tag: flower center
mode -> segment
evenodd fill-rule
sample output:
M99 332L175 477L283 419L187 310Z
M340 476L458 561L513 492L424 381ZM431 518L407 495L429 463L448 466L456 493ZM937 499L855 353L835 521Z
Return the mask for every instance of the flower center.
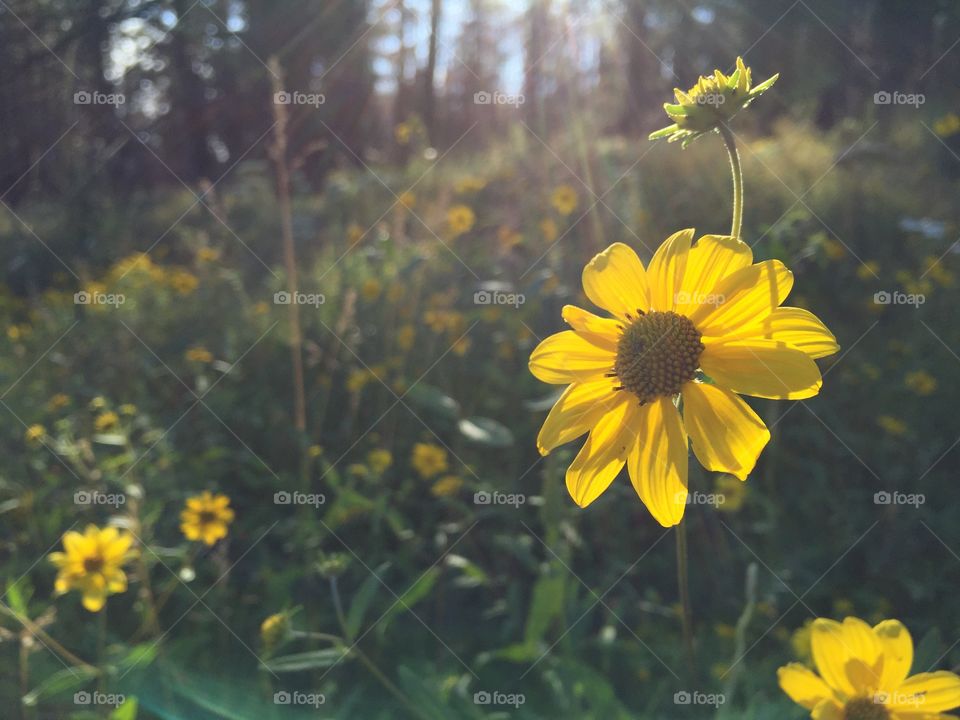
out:
M206 525L214 523L217 519L216 514L212 511L208 511L204 510L206 511L201 511L198 515L198 523L202 525Z
M890 714L884 705L876 702L870 698L856 698L846 703L843 712L843 720L889 720Z
M701 334L689 319L672 311L660 312L641 313L623 332L618 342L614 373L620 380L622 388L636 394L644 404L660 396L673 396L680 392L681 386L694 378L699 367L699 358L704 348L701 342Z
M85 572L90 573L98 573L103 569L104 563L103 558L97 556L93 557L84 558L83 565Z

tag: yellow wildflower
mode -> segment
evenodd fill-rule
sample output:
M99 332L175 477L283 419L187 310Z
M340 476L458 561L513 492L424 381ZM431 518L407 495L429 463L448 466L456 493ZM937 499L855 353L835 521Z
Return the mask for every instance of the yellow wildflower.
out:
M213 495L210 491L205 491L199 495L188 498L184 509L181 513L181 530L186 538L191 541L201 541L210 547L228 534L228 527L234 518L234 512L229 506L230 501L228 496L221 494Z
M390 466L393 460L392 455L387 449L372 449L367 456L367 462L372 471L378 475L382 475Z
M107 411L97 416L94 422L95 429L100 432L113 428L118 423L119 419L118 414L112 411Z
M905 383L907 387L922 396L928 396L934 393L937 387L937 382L935 378L926 371L921 370L908 373L905 378Z
M470 207L461 204L453 206L448 210L447 217L447 223L451 234L455 237L467 232L472 229L476 221L476 217L473 211Z
M578 197L574 188L566 183L555 188L550 199L551 204L558 213L563 216L568 216L575 210L578 204Z
M416 443L413 448L411 459L411 464L423 479L427 479L448 470L447 451L442 447L429 443Z
M436 481L432 486L430 492L436 497L449 497L455 495L461 488L463 484L463 480L457 476L447 475Z
M46 430L44 426L40 424L32 424L27 429L25 433L25 439L28 444L35 445L40 443L46 435Z
M59 568L55 584L55 594L61 595L73 590L80 591L84 608L92 612L101 611L109 595L125 592L127 588L127 578L121 566L137 555L132 549L133 537L112 527L101 529L92 524L87 526L83 534L73 531L65 533L63 537L64 552L55 552L50 555L51 562Z
M212 362L214 358L212 352L201 346L196 346L186 350L185 357L188 361L202 363L208 363Z

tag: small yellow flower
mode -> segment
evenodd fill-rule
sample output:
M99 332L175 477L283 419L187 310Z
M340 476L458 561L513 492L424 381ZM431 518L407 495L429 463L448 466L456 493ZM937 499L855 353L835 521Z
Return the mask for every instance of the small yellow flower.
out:
M878 262L871 260L859 265L856 270L857 277L861 280L866 281L879 276L880 266Z
M84 608L92 612L101 611L109 595L125 592L127 588L127 577L122 569L122 565L137 555L132 548L133 537L112 527L101 529L91 523L83 534L73 531L65 533L63 537L64 552L55 552L50 555L51 562L59 568L55 584L55 594L61 595L73 590L80 591Z
M472 344L470 338L465 337L461 337L455 340L451 348L451 352L458 357L463 357L469 350Z
M822 243L827 258L833 261L837 261L842 259L846 256L847 252L844 246L839 242L826 236Z
M889 415L881 415L877 417L877 424L887 433L894 436L902 436L906 434L908 427L902 420Z
M106 404L106 400L101 396L96 396L89 402L88 409L95 411L104 408Z
M458 194L464 194L474 192L478 192L486 187L487 183L484 179L478 177L471 176L460 179L454 184L454 191Z
M369 278L363 282L360 292L365 301L371 302L375 301L380 295L382 291L382 286L380 282L374 278Z
M276 613L266 618L262 623L260 628L261 638L264 645L268 648L275 647L283 639L287 636L290 630L289 616L285 613Z
M728 77L717 69L712 76L701 76L696 85L686 92L675 89L676 104L664 103L664 109L675 124L649 134L650 140L667 137L670 142L681 140L684 147L701 135L721 126L774 84L779 74L752 88L751 70L744 65L742 58L737 57L735 73Z
M234 512L229 506L230 500L226 495L220 494L214 495L207 490L199 495L189 498L181 515L181 530L186 538L191 541L201 541L210 547L228 534L228 527L234 518Z
M523 237L520 233L505 225L498 228L497 235L497 240L501 250L505 252L510 250L518 245L522 243Z
M253 306L252 310L255 315L262 316L268 314L270 309L270 305L264 301L259 301Z
M211 352L205 348L200 346L189 348L185 353L185 357L188 361L202 363L208 363L212 362L214 358Z
M346 235L349 246L352 246L360 242L365 234L364 228L355 223L350 223L346 230Z
M617 242L599 254L584 269L582 281L588 299L615 317L602 317L569 304L561 315L573 329L545 338L530 355L529 369L541 382L568 386L545 420L536 443L542 455L589 432L589 437L565 474L568 492L580 507L586 507L607 489L625 465L636 493L656 520L667 527L680 523L686 507L689 448L705 468L746 480L771 435L761 419L739 395L776 399L804 399L819 394L823 379L814 359L834 354L839 348L833 335L814 314L800 308L780 306L793 286L793 275L778 259L754 263L750 246L731 236L705 235L693 244L694 229L676 232L658 248L646 269L632 248Z
M470 207L461 204L453 206L448 210L447 217L447 223L451 234L455 237L467 232L472 229L476 221L476 217L473 211Z
M714 631L717 636L723 639L731 639L735 637L736 631L735 627L726 623L717 623L714 627Z
M63 393L58 393L51 397L47 404L48 410L57 410L67 406L70 402L70 397Z
M409 351L413 346L416 334L415 329L413 325L408 324L399 328L397 332L397 345L399 349L405 352Z
M811 626L811 652L816 673L805 665L792 663L777 670L780 688L796 703L811 712L811 717L826 720L913 720L951 717L940 713L960 707L960 677L948 671L925 672L909 676L914 654L912 638L904 625L896 620L885 620L872 627L859 618L847 617L842 623L818 617Z
M402 122L397 125L394 130L394 135L396 142L400 145L405 145L409 144L413 133L413 129L410 123Z
M448 470L447 450L437 445L428 443L416 443L413 448L411 460L411 464L423 479L428 479Z
M905 383L907 387L922 396L928 396L932 394L936 391L938 385L936 379L925 371L922 370L914 372L908 373L905 378Z
M119 407L119 411L121 415L132 416L136 414L137 410L136 406L127 402Z
M32 424L27 429L25 433L25 439L28 444L35 445L40 443L46 435L46 430L44 426L40 424Z
M221 251L219 249L210 247L202 247L197 252L196 257L199 262L214 262L220 259L221 255Z
M552 243L558 238L559 230L556 221L552 218L544 218L539 224L539 228L547 243Z
M364 388L373 378L370 372L365 369L354 369L349 373L346 383L346 387L350 393L354 393L358 392Z
M112 411L107 411L97 416L94 422L94 426L97 431L101 432L115 427L119 420L118 414Z
M955 113L950 113L934 121L933 129L936 134L942 138L946 138L960 132L960 116Z
M323 448L319 445L311 445L308 449L308 456L314 459L321 456L323 452Z
M566 183L555 188L550 199L551 204L558 213L563 216L568 216L575 210L578 204L578 197L575 189Z
M398 199L400 205L406 208L411 209L415 207L416 203L416 196L412 191L406 191L401 193Z
M7 327L7 335L10 340L15 341L21 338L21 331L19 327L15 325L11 325Z
M430 492L436 497L449 497L454 495L459 492L463 484L463 480L457 476L447 475L436 481L432 486Z
M181 269L174 269L169 272L168 277L168 281L171 287L179 293L184 295L192 293L198 287L199 281L197 277L185 270Z
M372 449L367 456L367 462L372 471L378 475L382 475L390 466L393 460L392 455L387 449Z

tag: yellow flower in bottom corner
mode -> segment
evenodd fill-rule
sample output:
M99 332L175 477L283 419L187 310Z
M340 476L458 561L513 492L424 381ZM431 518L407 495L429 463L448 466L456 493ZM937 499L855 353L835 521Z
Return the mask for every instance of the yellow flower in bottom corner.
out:
M601 317L568 304L562 316L573 329L546 338L532 353L528 364L533 375L545 383L569 385L546 418L537 440L541 455L588 432L588 439L566 472L567 489L576 503L584 508L604 492L626 464L634 488L655 519L666 527L681 521L687 501L688 438L699 461L706 469L747 479L770 435L762 420L737 394L776 399L803 399L818 394L822 377L814 359L835 353L839 346L825 325L807 310L780 306L793 285L793 274L777 259L754 264L750 246L730 236L705 235L692 246L693 229L675 233L660 246L646 270L632 248L617 242L595 257L582 272L586 297L616 317Z
M228 535L228 527L234 518L234 511L229 507L230 499L225 495L219 494L215 495L205 490L202 494L192 497L187 500L185 509L181 513L181 530L187 539L193 541L201 541L210 546Z
M131 549L133 537L112 527L101 529L92 524L87 526L83 534L73 531L65 533L63 537L64 552L50 553L50 560L59 570L55 583L55 594L60 595L77 589L82 595L82 605L89 611L99 613L109 595L125 592L127 588L127 578L122 568L123 564L136 556L136 551Z
M897 620L886 620L872 627L860 619L848 617L841 622L821 618L814 621L811 631L811 647L816 673L803 665L793 663L778 669L780 687L795 702L810 711L814 720L946 720L953 717L942 713L960 706L960 676L947 671L927 672L909 676L913 658L913 642L905 626Z

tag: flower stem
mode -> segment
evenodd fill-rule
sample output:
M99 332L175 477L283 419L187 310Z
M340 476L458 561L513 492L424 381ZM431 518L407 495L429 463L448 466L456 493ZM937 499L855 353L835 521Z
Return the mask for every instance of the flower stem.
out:
M743 177L739 154L736 145L735 139L732 133L726 125L721 123L717 128L722 137L728 153L733 184L733 205L731 231L730 235L736 238L740 237L741 232L743 208Z
M682 625L683 639L688 665L688 669L691 681L696 678L696 659L693 640L692 617L692 611L690 601L686 520L683 518L676 528L676 540L678 584L682 613Z

